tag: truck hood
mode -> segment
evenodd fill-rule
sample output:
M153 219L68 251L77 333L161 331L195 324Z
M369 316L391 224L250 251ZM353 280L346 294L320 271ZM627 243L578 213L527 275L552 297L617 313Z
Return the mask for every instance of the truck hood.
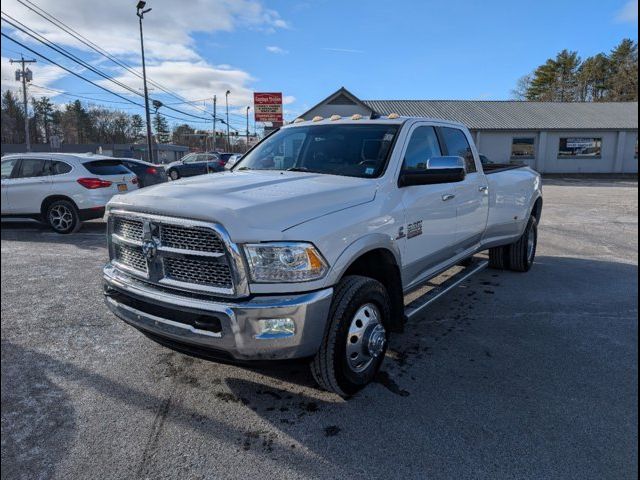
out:
M376 193L377 185L374 180L359 178L298 172L264 171L224 172L198 176L148 187L134 192L114 197L109 203L110 208L172 216L221 223L229 232L236 242L283 238L283 235L273 236L301 223L351 207L373 201Z

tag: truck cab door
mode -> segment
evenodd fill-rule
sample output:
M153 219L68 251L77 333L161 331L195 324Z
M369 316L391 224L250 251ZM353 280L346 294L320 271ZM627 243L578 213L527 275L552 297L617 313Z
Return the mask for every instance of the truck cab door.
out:
M477 162L471 147L471 141L463 130L450 127L440 127L439 131L441 142L447 151L447 155L459 156L465 159L465 166L467 174L464 181L456 184L457 214L456 241L458 254L470 249L477 247L480 243L487 225L489 200L487 179Z
M456 220L457 212L456 183L406 186L399 188L405 213L405 224L401 226L398 235L403 254L403 284L408 288L420 282L432 270L452 258L456 242ZM426 168L427 159L443 155L434 126L417 124L410 131L403 155L403 171L418 171Z

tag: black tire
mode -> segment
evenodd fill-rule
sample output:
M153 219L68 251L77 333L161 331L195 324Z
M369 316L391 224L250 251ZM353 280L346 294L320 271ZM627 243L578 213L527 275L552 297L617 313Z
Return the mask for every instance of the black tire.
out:
M523 234L517 242L509 246L509 269L518 272L526 272L530 270L534 262L537 246L537 221L532 215Z
M508 250L508 246L502 246L489 249L489 267L493 269L503 270L509 268Z
M169 177L173 180L178 180L180 177L180 175L178 171L174 169L171 169L169 172Z
M383 361L389 339L388 328L391 313L389 296L384 286L376 280L361 276L346 276L336 287L329 315L328 326L320 348L310 365L312 374L320 387L346 398L359 391L373 380ZM382 343L378 345L377 355L363 354L362 371L356 371L352 366L355 361L354 357L347 358L347 342L355 343L351 339L360 336L350 332L350 328L357 328L358 322L357 315L367 312L367 308L375 306L373 318L379 315L378 323L370 323L363 329L359 344L367 344L373 330L377 328L378 338ZM377 325L384 327L381 332Z
M81 223L79 213L77 208L73 202L66 200L56 200L47 207L45 215L45 221L56 233L65 234L75 233L80 229Z

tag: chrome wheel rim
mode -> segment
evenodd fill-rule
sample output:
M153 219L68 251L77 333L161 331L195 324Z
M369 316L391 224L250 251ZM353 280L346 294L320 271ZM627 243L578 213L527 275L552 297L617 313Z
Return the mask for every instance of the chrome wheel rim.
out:
M350 324L346 342L346 355L349 368L354 372L359 373L367 369L375 359L383 353L386 345L386 333L378 307L371 303L367 303L359 308L354 315Z
M535 232L533 228L531 228L528 235L527 242L527 259L530 264L533 260L534 255L535 251Z
M64 205L56 205L50 210L49 215L49 221L51 225L54 229L58 231L62 231L70 229L73 224L74 218L73 213L71 209Z

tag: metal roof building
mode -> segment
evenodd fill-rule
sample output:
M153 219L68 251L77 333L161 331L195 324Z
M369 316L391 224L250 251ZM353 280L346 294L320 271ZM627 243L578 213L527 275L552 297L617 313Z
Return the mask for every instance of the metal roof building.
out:
M638 102L592 102L586 103L566 102L484 101L460 100L361 100L346 89L342 87L303 114L301 118L310 119L317 115L325 117L335 114L346 116L356 113L364 115L384 115L396 113L402 116L419 116L456 121L465 124L471 131L479 151L494 161L502 163L513 161L525 162L542 173L638 173L637 149L638 135Z

